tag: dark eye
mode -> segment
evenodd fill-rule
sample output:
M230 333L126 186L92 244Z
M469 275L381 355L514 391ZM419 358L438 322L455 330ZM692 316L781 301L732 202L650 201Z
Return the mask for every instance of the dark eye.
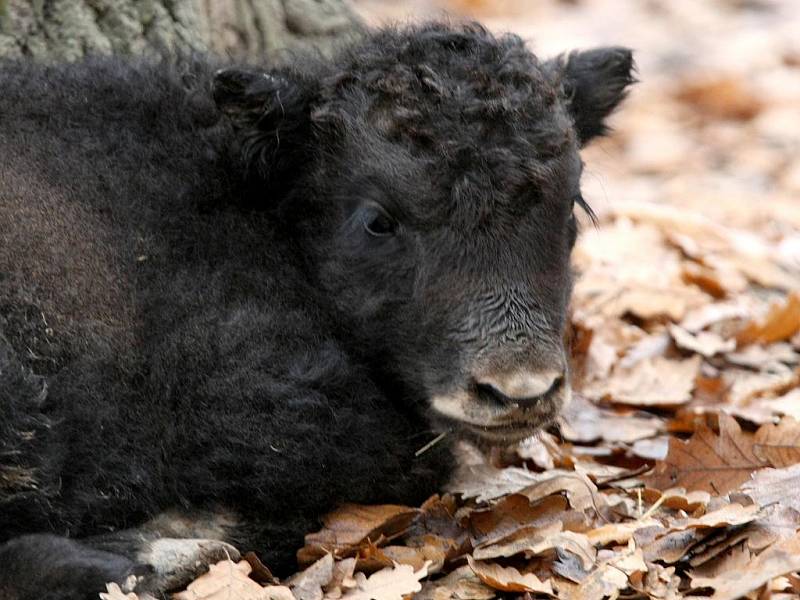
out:
M381 209L377 207L371 207L365 211L363 224L366 232L370 235L376 237L384 237L394 235L397 225L394 219Z

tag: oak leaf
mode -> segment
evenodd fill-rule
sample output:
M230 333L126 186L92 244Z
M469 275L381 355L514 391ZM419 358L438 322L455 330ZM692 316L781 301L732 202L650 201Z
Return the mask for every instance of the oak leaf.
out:
M490 600L496 596L497 592L482 582L475 573L467 564L456 569L444 577L435 581L426 581L419 593L414 596L415 600Z
M422 587L420 580L427 576L427 564L416 572L412 566L395 564L394 567L384 569L373 574L368 577L362 573L355 573L356 587L349 590L341 596L342 600L401 600L406 596L420 591Z
M742 485L742 492L751 498L760 506L766 506L777 504L800 511L800 464L796 464L789 467L778 469L769 468L761 470L754 474L751 480Z
M775 303L764 318L751 321L740 330L736 337L738 344L743 345L754 343L763 343L768 344L789 339L800 330L800 292L794 291L787 296L785 303Z
M235 563L229 560L224 560L210 566L209 571L198 578L188 586L186 590L173 595L174 600L227 600L231 598L239 600L295 600L288 586L271 586L263 587L248 577L252 569L249 563L245 560Z
M323 587L329 585L333 577L333 571L334 561L331 553L326 555L308 567L303 571L286 580L285 584L289 586L294 596L298 600L321 600L324 594Z
M390 540L404 532L412 522L419 511L405 506L391 505L378 505L370 506L346 504L323 517L323 529L305 536L305 545L297 554L298 562L302 565L306 566L318 560L330 552L336 557L352 556L360 546L370 541L375 542L380 539Z
M769 463L774 467L785 467L800 463L800 422L790 418L786 418L777 424L765 424L757 430L754 437L754 454L763 461Z
M629 368L617 367L610 378L603 382L596 382L584 388L584 394L595 399L608 399L616 403L638 406L668 407L681 405L690 401L702 360L700 356L696 355L684 360L675 360L659 356L644 360Z
M483 583L494 589L506 592L521 592L540 593L553 595L552 583L548 580L542 581L533 573L523 573L512 567L503 567L494 563L478 561L468 555L468 564Z
M684 442L675 438L670 439L668 455L665 459L657 462L653 472L642 478L649 487L663 490L680 486L688 491L700 490L719 495L729 492L748 480L753 472L768 465L754 454L752 438L743 432L734 418L720 414L719 421L720 433L716 434L707 425L701 425L690 439Z
M800 534L791 538L777 543L761 553L744 568L733 568L725 571L715 577L707 578L697 577L692 580L693 585L697 587L709 587L715 590L711 600L734 600L745 596L752 591L757 590L773 579L800 570Z

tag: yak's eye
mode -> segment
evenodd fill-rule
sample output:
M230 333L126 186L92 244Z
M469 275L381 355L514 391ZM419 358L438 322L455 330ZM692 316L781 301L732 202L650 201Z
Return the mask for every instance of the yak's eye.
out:
M395 220L379 207L371 206L364 213L364 218L363 222L365 231L370 235L376 237L384 237L394 235L397 225Z

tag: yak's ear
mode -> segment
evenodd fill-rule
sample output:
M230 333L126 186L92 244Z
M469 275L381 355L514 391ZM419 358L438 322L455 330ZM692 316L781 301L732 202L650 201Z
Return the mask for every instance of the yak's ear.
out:
M316 87L311 83L293 75L234 69L224 69L215 74L213 85L213 98L220 111L230 119L239 136L242 156L249 173L258 175L272 186L281 187L288 185L293 175L303 167L307 153L310 131L309 107Z
M635 68L631 49L619 47L604 47L586 51L577 51L557 60L557 66L568 101L569 110L582 146L595 137L604 134L607 130L604 120L627 95L628 87L636 81L634 74Z

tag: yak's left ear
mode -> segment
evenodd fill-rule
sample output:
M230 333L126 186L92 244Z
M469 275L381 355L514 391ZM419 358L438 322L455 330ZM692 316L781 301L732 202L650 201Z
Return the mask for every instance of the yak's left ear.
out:
M276 72L272 73L235 69L226 69L215 73L212 94L219 110L229 118L237 132L241 146L242 157L249 172L258 174L272 187L282 187L290 185L290 179L303 165L307 156L308 139L311 135L310 118L310 103L316 89L315 85L292 74Z
M554 67L559 73L568 101L569 110L582 146L595 137L604 134L607 130L604 120L627 95L628 87L636 81L634 74L635 68L631 49L619 47L604 47L586 51L576 51L556 60Z

